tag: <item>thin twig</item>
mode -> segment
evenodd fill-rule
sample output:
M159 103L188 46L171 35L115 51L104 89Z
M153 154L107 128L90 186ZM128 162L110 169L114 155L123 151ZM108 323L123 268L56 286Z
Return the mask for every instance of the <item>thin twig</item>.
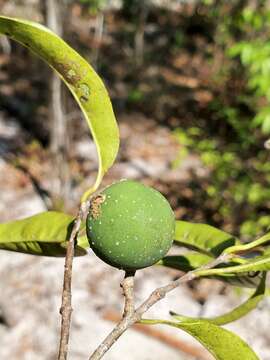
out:
M137 317L136 321L139 321L144 313L151 307L156 303L162 299L170 292L176 288L181 284L188 282L198 277L197 273L202 270L213 268L220 264L220 263L224 263L228 262L231 257L226 254L219 255L219 257L195 270L189 271L184 275L168 284L153 291L146 301L141 304L135 312Z
M90 204L89 202L86 202L81 204L81 205L75 220L73 226L68 243L67 248L65 261L64 274L61 309L60 310L60 314L62 315L60 340L59 347L58 360L66 360L67 358L68 346L70 327L72 309L72 305L71 301L72 297L71 287L72 277L72 267L74 254L75 242L80 229L81 224L83 220L88 212Z
M125 309L129 315L130 316L123 316L122 320L120 321L90 357L89 360L97 360L101 359L104 355L111 347L122 334L131 326L135 323L141 320L143 314L151 307L166 296L169 292L176 288L181 284L192 280L199 277L199 271L207 269L213 268L222 263L227 263L231 259L232 255L226 254L221 254L220 256L207 264L195 270L189 272L172 282L165 286L156 289L150 295L132 314L127 311L127 304L125 304ZM128 298L125 298L126 303ZM133 282L132 287L133 289Z
M121 320L113 330L98 347L90 357L89 360L97 360L101 359L108 350L116 341L120 337L124 331L134 323L133 319L135 310L134 309L134 295L133 291L134 287L134 278L135 272L126 272L125 277L121 284L123 290L123 294L125 298L125 302L122 320Z

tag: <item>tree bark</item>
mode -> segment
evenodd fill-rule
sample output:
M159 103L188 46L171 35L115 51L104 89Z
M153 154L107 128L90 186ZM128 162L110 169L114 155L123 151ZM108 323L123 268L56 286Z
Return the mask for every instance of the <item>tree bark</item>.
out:
M68 138L67 123L66 117L63 110L63 104L62 83L59 77L53 73L50 80L50 102L49 106L50 110L50 147L53 163L54 175L52 178L52 194L57 207L61 207L65 208L70 188L69 175L69 171L67 155L67 140ZM46 22L48 27L54 32L60 36L63 36L63 23L65 16L65 6L62 0L46 0L46 6L45 10L46 14Z

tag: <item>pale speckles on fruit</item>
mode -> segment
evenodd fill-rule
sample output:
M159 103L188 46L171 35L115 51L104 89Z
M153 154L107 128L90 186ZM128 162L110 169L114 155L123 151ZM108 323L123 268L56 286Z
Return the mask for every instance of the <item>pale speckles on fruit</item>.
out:
M87 218L87 233L90 245L95 253L102 259L109 264L118 268L126 270L135 270L149 266L159 261L167 252L172 245L175 224L174 215L168 203L159 192L134 181L129 181L125 180L114 184L106 188L101 194L106 196L106 200L100 204L100 215L95 219L90 212Z

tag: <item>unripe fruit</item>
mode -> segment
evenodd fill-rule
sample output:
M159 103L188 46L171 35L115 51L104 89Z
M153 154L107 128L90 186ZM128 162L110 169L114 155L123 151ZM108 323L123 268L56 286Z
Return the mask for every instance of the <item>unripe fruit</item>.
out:
M126 270L134 270L150 266L163 258L170 248L174 239L175 223L174 214L167 200L157 191L138 182L126 180L122 180L109 186L92 200L90 211L87 218L87 234L89 241L91 247L98 257L107 263L115 267Z

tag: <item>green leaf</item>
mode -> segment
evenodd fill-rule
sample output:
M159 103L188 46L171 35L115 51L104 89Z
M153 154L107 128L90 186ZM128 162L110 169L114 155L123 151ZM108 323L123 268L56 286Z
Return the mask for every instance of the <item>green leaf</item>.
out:
M195 252L191 252L181 255L170 255L165 257L157 263L160 265L173 268L185 272L195 270L211 261L212 257L208 256L208 255ZM261 280L261 274L249 274L248 272L240 275L225 274L221 274L218 276L213 275L207 277L217 279L235 286L252 288L257 287Z
M255 248L260 246L264 246L268 244L270 240L270 233L268 232L259 238L251 242L244 244L239 244L228 248L224 250L224 253L231 254L231 253L244 252Z
M203 320L180 322L176 322L161 320L142 320L141 323L148 324L166 324L180 329L186 332L195 338L218 360L259 360L258 356L254 352L240 337L228 330L222 328L207 321Z
M117 154L119 145L119 135L118 128L113 111L110 99L102 81L91 66L75 51L60 38L47 28L39 24L32 22L8 17L0 16L0 33L5 35L27 47L46 62L55 70L70 90L81 109L84 115L91 132L96 145L99 159L99 170L94 186L85 193L82 199L83 201L98 188L103 176L113 163Z
M220 275L222 276L228 274L232 275L235 274L250 272L265 271L269 271L270 269L270 254L266 254L268 255L259 256L240 265L218 268L203 270L199 270L197 273L198 276L205 276Z
M168 267L169 267L180 270L181 271L186 272L194 270L208 263L212 260L212 257L208 256L208 255L195 252L189 252L189 253L181 255L172 255L166 256L158 262L158 265L162 265Z
M48 212L44 212L21 220L0 224L0 249L13 251L36 255L51 256L65 256L67 243L74 221L73 216L58 212L50 211ZM89 246L85 236L82 236L77 239L77 243L75 249L75 255L83 255L87 253L85 249Z
M193 318L184 316L171 312L171 314L176 320L183 321L188 321L205 320L213 324L218 325L224 325L230 323L239 319L243 317L256 308L259 302L264 298L266 289L265 284L266 277L266 273L263 273L260 284L256 290L250 298L249 298L243 303L231 311L225 314L211 318L204 319L202 318Z
M240 243L238 239L230 234L227 233L212 226L204 224L197 224L184 221L176 221L175 242L179 245L184 246L215 257L221 254L226 248Z

